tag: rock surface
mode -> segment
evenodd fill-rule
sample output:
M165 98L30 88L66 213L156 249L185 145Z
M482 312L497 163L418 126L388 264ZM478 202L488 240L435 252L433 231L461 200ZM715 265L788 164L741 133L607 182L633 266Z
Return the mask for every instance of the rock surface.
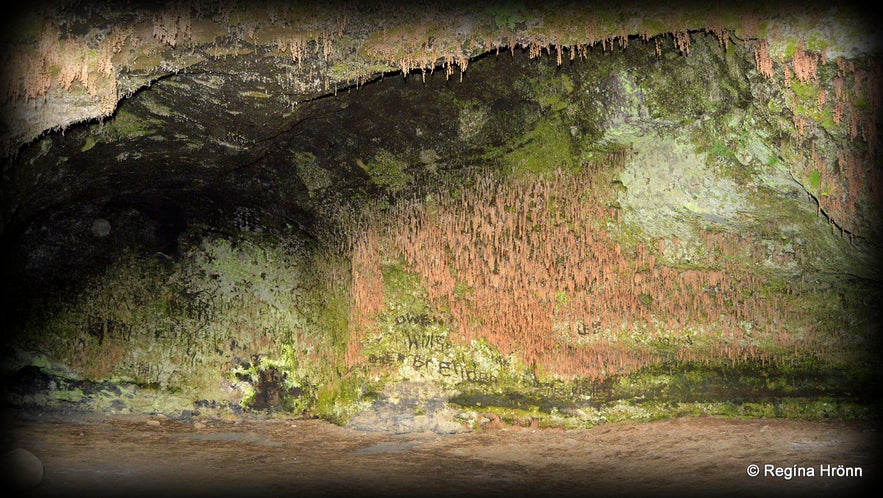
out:
M353 430L390 432L396 434L405 434L415 432L432 432L446 434L468 431L465 425L456 421L454 417L454 412L447 404L448 398L438 387L431 383L403 382L384 389L380 397L369 408L358 413L350 419L347 426Z
M760 10L747 16L701 9L667 14L556 10L558 5L474 11L423 5L420 12L387 7L357 13L335 6L312 10L233 7L196 2L162 11L117 12L103 4L78 13L71 7L25 16L6 57L14 63L4 75L4 175L0 208L8 337L3 349L4 392L11 403L129 413L305 412L367 429L446 432L488 421L524 420L563 426L681 414L867 417L879 389L875 370L880 321L872 305L880 279L879 110L874 94L880 72L871 29L851 12Z

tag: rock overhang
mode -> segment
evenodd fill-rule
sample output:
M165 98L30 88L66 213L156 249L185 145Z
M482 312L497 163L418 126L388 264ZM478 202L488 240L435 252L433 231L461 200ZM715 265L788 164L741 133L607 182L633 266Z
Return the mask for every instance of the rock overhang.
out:
M269 231L270 237L301 240L281 225L308 223L307 236L317 236L318 220L328 204L360 197L387 207L420 173L432 180L458 156L493 160L526 174L549 172L559 159L575 166L585 146L595 140L616 152L624 144L637 154L619 180L620 196L607 207L631 212L624 219L665 240L657 250L669 265L701 265L700 259L721 248L720 231L748 232L769 247L762 262L779 270L807 248L818 257L802 271L844 270L836 254L856 252L822 221L808 195L828 200L818 186L829 180L807 150L812 139L829 159L837 143L820 138L828 129L816 122L805 137L795 132L797 105L780 95L753 107L733 102L750 86L760 94L776 87L812 42L798 37L791 47L769 40L761 52L760 21L756 40L733 34L671 21L679 30L642 39L640 21L632 21L591 43L589 34L568 32L557 18L532 19L524 6L484 12L484 22L461 15L455 23L458 37L484 26L499 30L497 42L477 43L474 54L504 53L497 60L505 88L489 86L470 96L465 89L490 71L461 46L465 59L450 58L445 75L445 54L457 53L432 14L409 26L398 12L379 34L365 30L342 49L347 32L286 41L282 50L277 39L286 29L265 29L263 17L248 14L230 15L236 27L202 44L170 34L168 22L186 31L185 10L152 17L157 53L138 56L137 71L120 69L124 87L133 90L103 122L67 129L67 137L45 136L16 163L35 174L35 184L21 183L57 229L66 219L50 219L66 209L85 224L70 234L80 244L79 232L90 233L106 248L122 226L131 225L157 254L178 257L163 241L177 237L189 222L180 212L183 206L211 211L224 205L222 225L204 216L210 236L189 242L191 260L175 269L199 267L243 295L276 291L266 281L296 285L278 277L298 266L275 256L275 242L259 237L269 214L279 214L284 222ZM687 75L683 80L665 79L667 92L646 83L652 72L624 64L597 85L567 72L570 54L577 58L643 58ZM739 212L757 199L745 193L747 171L793 194L755 210L756 220ZM379 363L406 355L400 318L425 315L416 309L385 318L394 332L371 353ZM269 366L292 374L282 380L303 382L295 367L273 356L287 353L264 347L265 360L254 360L247 370L256 377ZM407 268L376 267L399 293L419 295L418 285L404 277ZM172 366L155 358L155 363L125 364L129 375L143 367L163 383L171 383ZM428 111L432 121L413 119L413 101L430 96L450 99ZM153 323L129 323L108 304L107 336ZM361 85L381 73L417 90L406 96L377 85ZM168 309L181 305L195 322L205 318L207 303L178 297ZM471 369L439 356L435 381L458 369L469 380ZM822 115L811 85L793 84L812 102L799 113ZM536 83L513 77L527 59L536 63ZM272 261L254 260L275 270L279 261L286 261L278 276L247 261L269 254ZM411 357L410 375L427 375L427 362ZM236 355L253 346L237 336L228 348ZM765 87L765 54L777 72ZM737 66L728 80L713 78L735 60ZM356 188L335 198L330 192L348 181ZM89 95L89 89L74 76L71 91ZM554 22L571 38L541 30ZM65 172L62 182L42 176L55 169ZM607 105L599 115L588 115L594 101ZM87 319L86 334L103 337L102 333ZM777 145L769 133L793 140L787 146ZM833 132L842 141L850 135L843 124ZM646 141L652 132L665 130L669 137ZM666 217L681 217L675 230L664 223ZM304 386L311 396L324 399L316 386ZM638 302L652 307L655 298L647 293ZM687 240L696 227L706 240ZM638 252L637 240L631 240L624 252ZM433 205L432 192L418 202ZM215 283L199 281L189 284L209 288ZM600 13L595 27L608 24ZM780 239L793 236L788 250ZM351 396L352 385L337 394ZM704 77L690 81L691 70ZM464 195L453 184L451 194ZM456 72L466 69L462 83ZM53 158L43 162L41 151Z
M685 53L689 52L689 32L711 31L724 43L763 41L770 57L791 58L799 47L834 58L851 59L880 54L878 27L860 8L845 6L832 9L821 3L763 3L748 6L687 4L661 5L653 1L598 5L549 2L528 5L517 2L492 2L480 8L463 2L442 5L385 3L357 5L338 3L270 2L235 5L203 1L188 1L126 8L97 2L77 7L51 1L26 12L15 12L9 17L2 83L4 128L2 132L3 155L7 157L48 130L62 130L76 123L110 116L122 99L162 78L195 66L229 68L226 59L240 58L242 74L255 76L240 92L255 99L282 94L286 103L301 102L396 71L424 73L439 70L451 75L467 70L470 59L489 52L527 47L533 56L546 53L560 60L578 58L597 45L603 49L627 46L629 38L655 39L657 44L673 44Z

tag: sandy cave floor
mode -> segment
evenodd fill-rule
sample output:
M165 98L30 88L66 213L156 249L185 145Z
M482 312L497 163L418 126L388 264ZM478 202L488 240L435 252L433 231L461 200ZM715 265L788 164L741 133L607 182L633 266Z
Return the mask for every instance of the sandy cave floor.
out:
M804 421L773 419L682 418L650 422L611 423L578 430L497 427L453 435L426 433L396 435L355 431L318 420L298 419L178 420L157 416L38 413L17 411L4 413L3 451L18 447L28 449L42 461L45 470L42 482L24 496L366 496L578 496L628 493L634 495L765 495L835 496L865 494L878 485L881 467L876 456L879 427L867 421ZM813 468L814 477L763 476L766 464L784 468ZM861 468L862 477L821 476L821 466ZM761 475L753 478L746 475L749 464L760 465Z

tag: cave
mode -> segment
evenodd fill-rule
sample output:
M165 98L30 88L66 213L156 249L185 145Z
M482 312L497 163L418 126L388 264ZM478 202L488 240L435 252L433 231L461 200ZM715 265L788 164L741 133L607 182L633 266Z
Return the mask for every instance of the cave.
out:
M874 13L853 5L766 3L749 6L492 2L486 5L418 3L192 2L160 3L49 2L5 16L0 141L4 167L0 206L3 284L2 386L4 475L9 485L36 496L179 493L200 495L333 494L583 495L588 489L604 494L861 493L878 485L881 245L880 25Z

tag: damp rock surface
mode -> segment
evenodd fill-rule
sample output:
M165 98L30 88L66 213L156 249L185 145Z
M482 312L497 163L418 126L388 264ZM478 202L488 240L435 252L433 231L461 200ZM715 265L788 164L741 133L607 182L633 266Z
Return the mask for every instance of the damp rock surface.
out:
M454 420L454 412L447 404L448 396L432 382L402 382L388 387L382 392L380 398L372 403L368 408L358 413L348 422L347 427L355 430L389 432L396 434L403 434L428 431L442 434L462 432L470 429Z

